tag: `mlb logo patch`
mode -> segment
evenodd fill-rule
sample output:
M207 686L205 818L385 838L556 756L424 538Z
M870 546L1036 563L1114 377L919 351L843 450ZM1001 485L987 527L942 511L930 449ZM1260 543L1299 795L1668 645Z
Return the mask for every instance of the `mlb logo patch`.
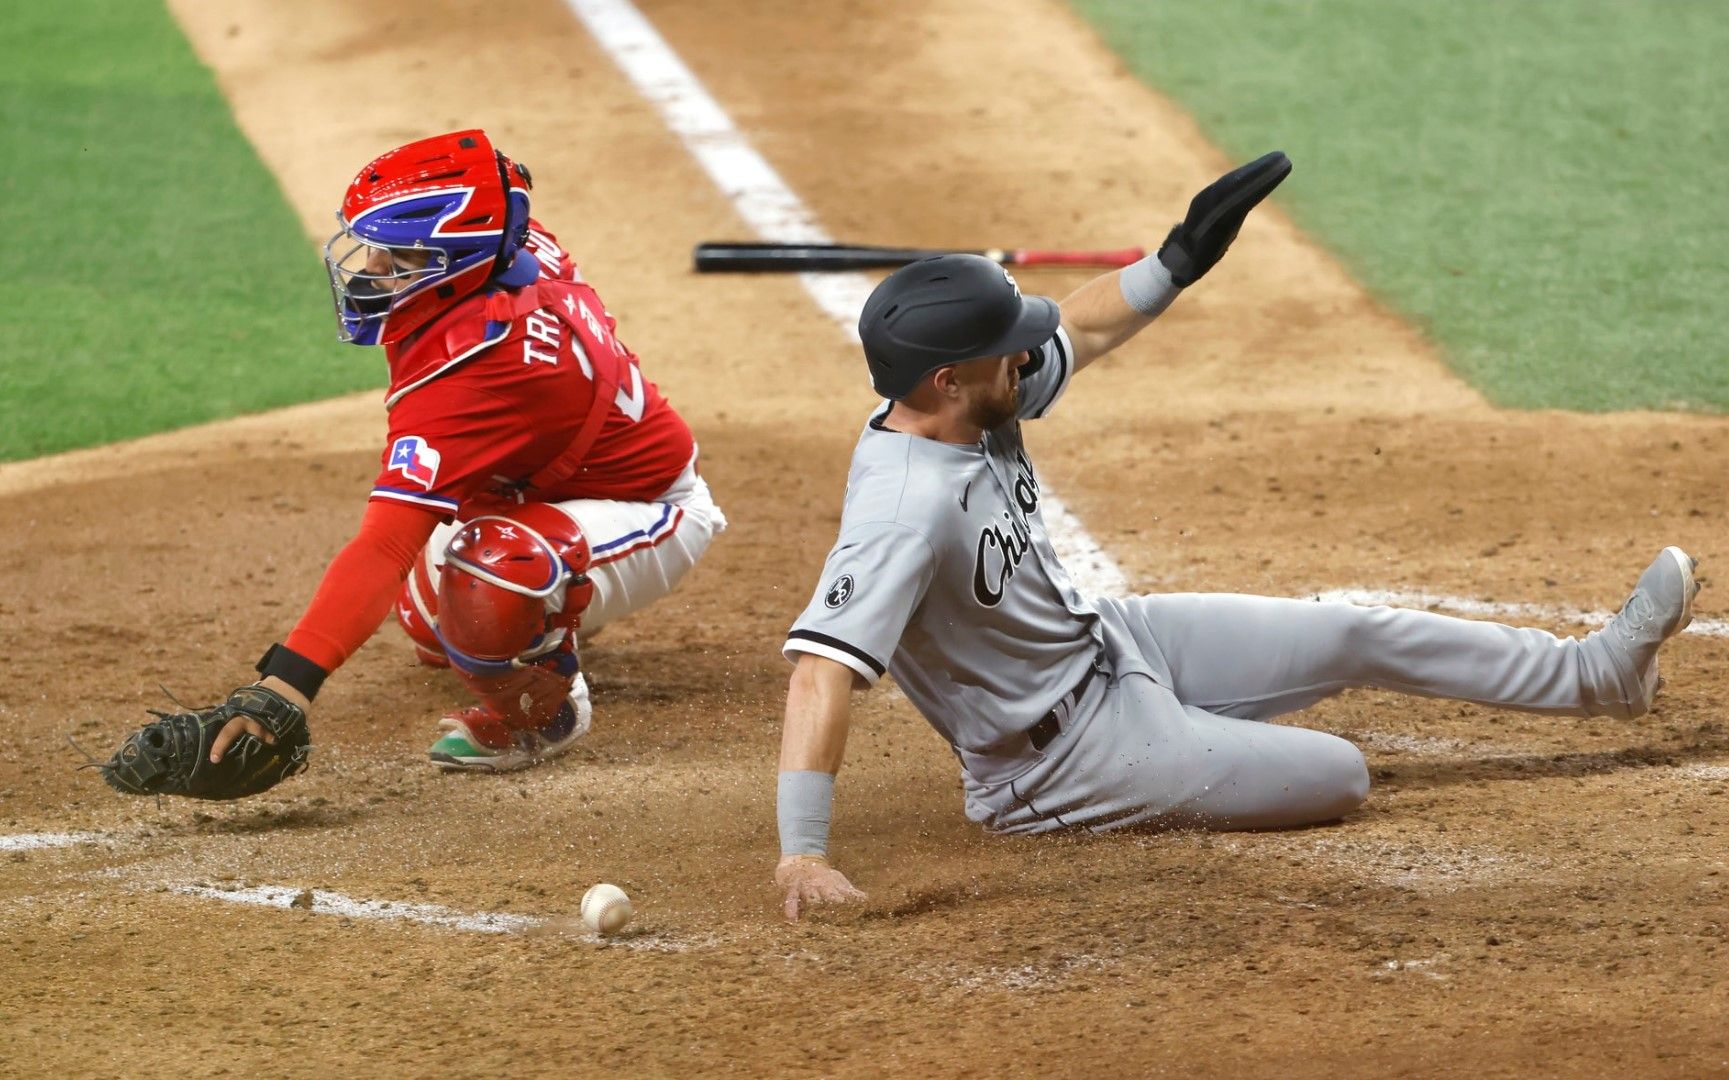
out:
M389 468L400 473L424 489L430 491L435 484L440 460L439 453L418 436L405 436L395 440L390 453Z

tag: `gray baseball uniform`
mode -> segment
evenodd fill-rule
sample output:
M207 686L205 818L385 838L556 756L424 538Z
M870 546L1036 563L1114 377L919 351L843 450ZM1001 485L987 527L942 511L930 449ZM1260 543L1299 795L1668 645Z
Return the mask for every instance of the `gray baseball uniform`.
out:
M823 655L873 682L886 672L957 753L965 778L967 815L996 831L1038 831L1070 825L1098 828L1145 822L1236 828L1287 826L1334 819L1364 801L1369 779L1358 749L1329 734L1262 721L1312 704L1345 688L1368 686L1552 713L1609 713L1628 698L1603 650L1537 630L1457 619L1421 611L1224 594L1088 598L1078 592L1052 550L1039 509L1039 483L1021 441L1020 420L1043 417L1061 396L1072 373L1069 339L1061 329L1022 370L1020 416L966 447L887 430L876 413L860 437L851 463L840 530L811 603L795 622L782 651Z

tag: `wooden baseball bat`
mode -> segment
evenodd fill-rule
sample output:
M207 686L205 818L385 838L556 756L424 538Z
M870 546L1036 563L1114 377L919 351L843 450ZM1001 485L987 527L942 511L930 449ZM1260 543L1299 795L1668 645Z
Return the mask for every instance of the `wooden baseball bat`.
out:
M711 241L698 244L693 253L696 272L782 272L841 271L900 266L930 256L955 253L978 254L1009 267L1063 266L1112 268L1125 266L1146 256L1143 248L1100 251L1019 249L986 249L964 252L950 250L832 243L834 244Z

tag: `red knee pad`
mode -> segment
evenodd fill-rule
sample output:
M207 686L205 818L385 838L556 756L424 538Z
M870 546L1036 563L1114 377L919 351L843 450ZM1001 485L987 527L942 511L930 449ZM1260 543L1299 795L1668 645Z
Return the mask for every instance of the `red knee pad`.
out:
M575 628L594 591L586 574L590 561L589 546L579 526L566 514L547 504L529 504L513 509L509 516L482 516L465 523L448 546L438 586L435 613L437 638L454 664L469 675L484 678L504 675L514 662L549 652Z
M401 590L394 609L398 622L414 643L418 659L428 666L449 667L442 643L438 640L438 594L423 552L416 560Z

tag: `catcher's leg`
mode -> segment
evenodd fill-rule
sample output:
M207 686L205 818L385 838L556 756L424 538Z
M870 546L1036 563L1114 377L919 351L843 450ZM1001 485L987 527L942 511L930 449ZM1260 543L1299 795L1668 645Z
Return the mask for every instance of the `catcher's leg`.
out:
M587 687L579 671L574 632L593 593L588 578L588 545L581 529L567 513L544 503L513 508L508 516L485 516L463 524L447 548L439 578L436 638L445 656L480 703L443 719L444 733L428 752L443 767L503 771L525 767L566 751L588 730L590 715Z
M713 502L706 484L691 468L660 501L643 503L606 500L577 500L556 504L579 522L591 546L592 558L588 573L594 585L594 597L581 622L584 636L614 621L642 609L670 593L703 556L715 536L727 526L725 518Z

